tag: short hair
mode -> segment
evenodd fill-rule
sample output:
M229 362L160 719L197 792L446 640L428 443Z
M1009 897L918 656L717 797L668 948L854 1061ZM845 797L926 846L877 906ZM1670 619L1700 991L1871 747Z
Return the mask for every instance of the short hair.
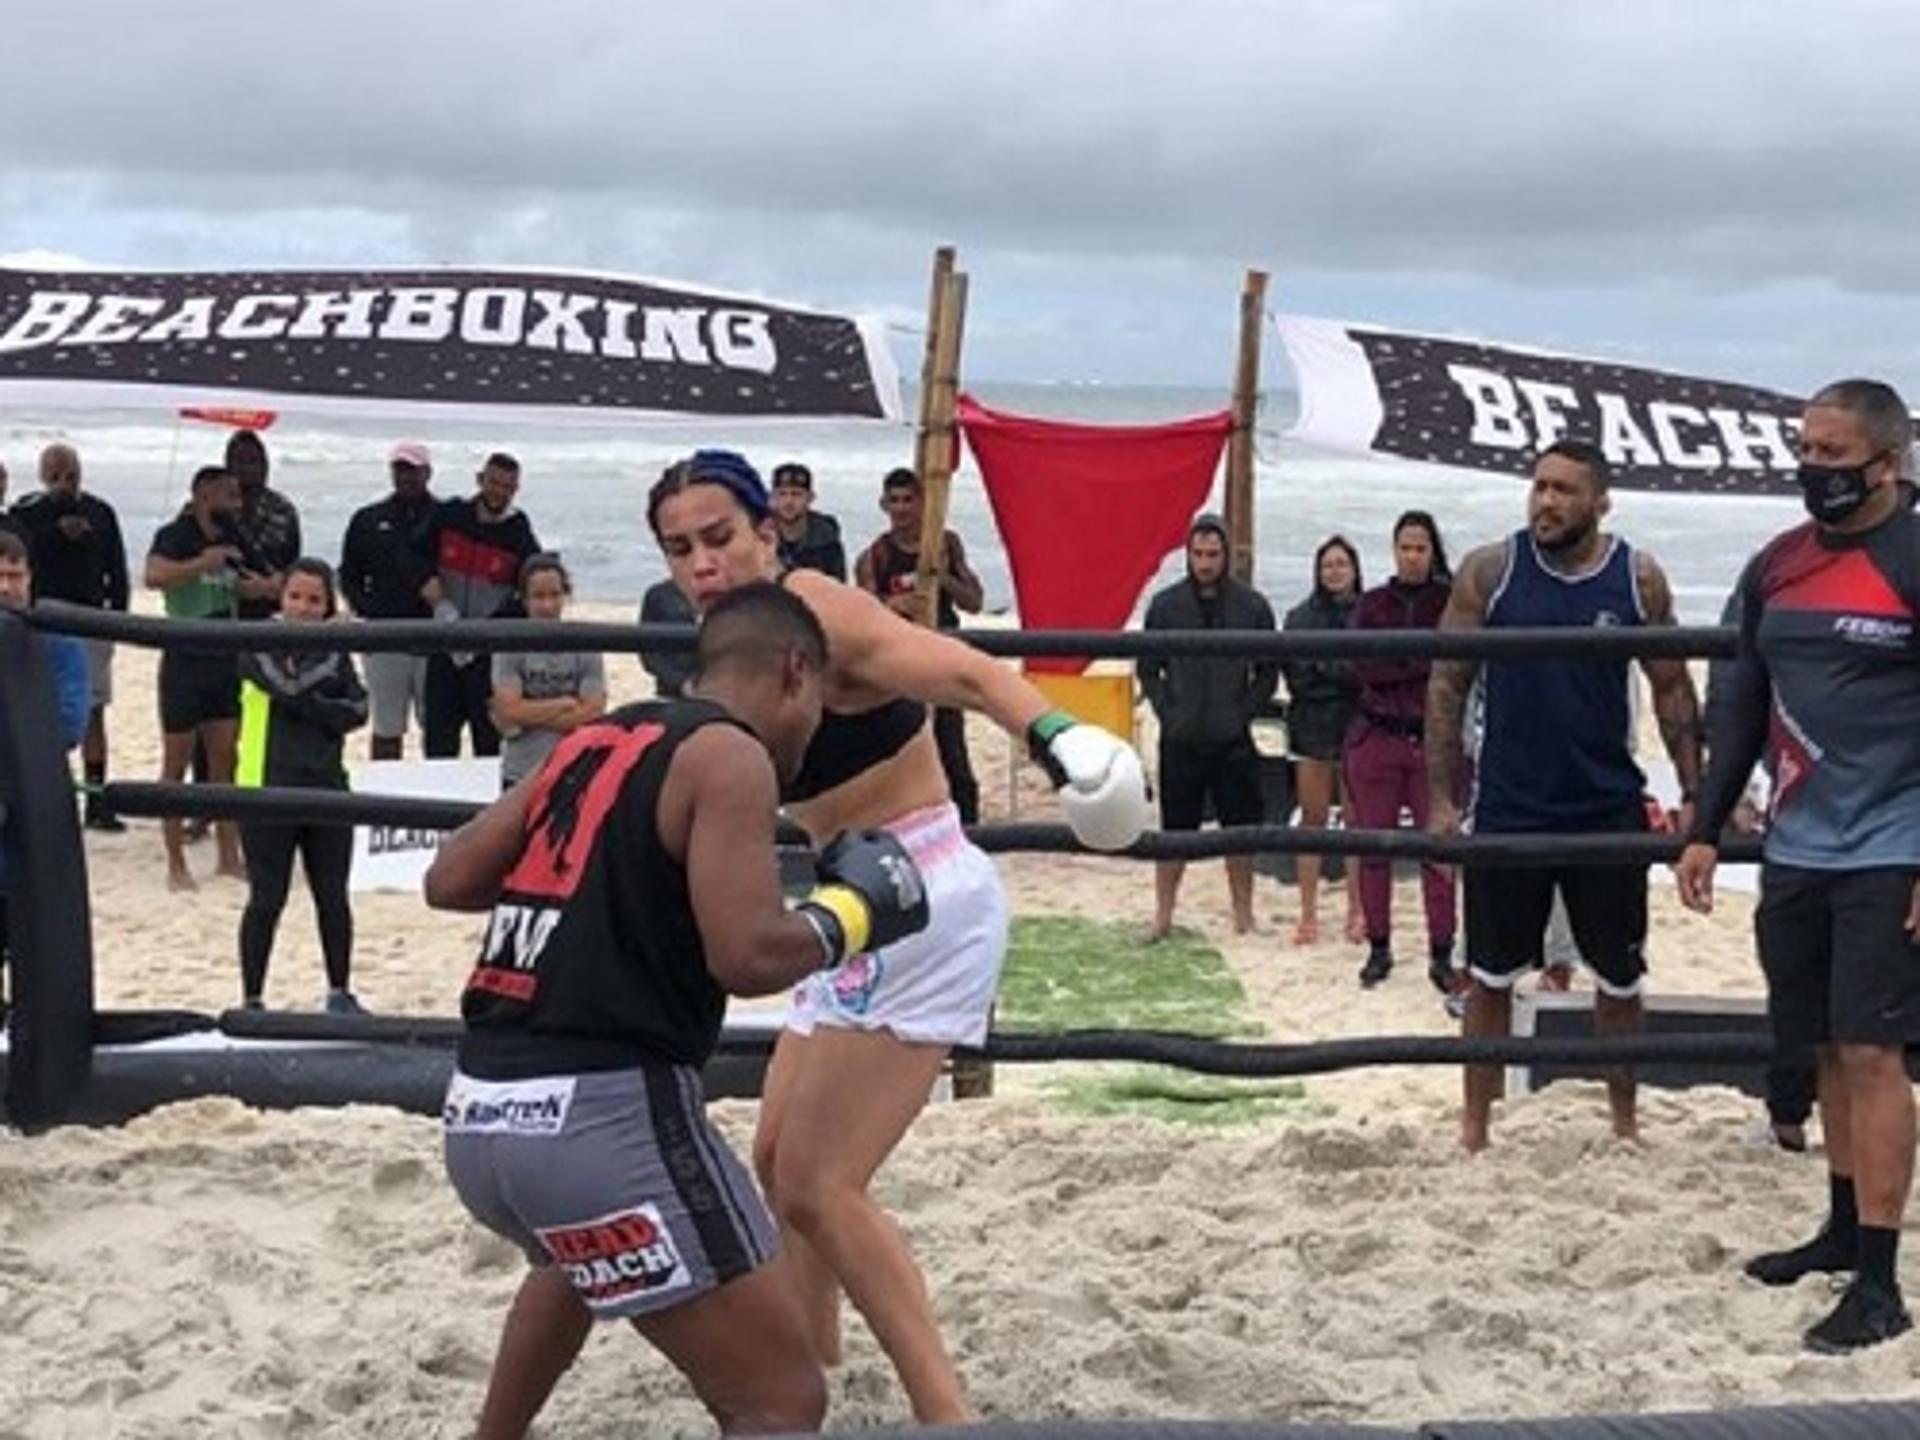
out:
M703 615L699 629L697 672L703 674L729 667L768 667L795 653L815 669L824 669L828 655L827 637L812 609L778 583L762 581L737 588L720 597Z
M192 494L197 495L205 488L222 480L232 478L233 473L223 465L210 465L197 468L192 478L190 489Z
M542 573L553 573L559 576L564 593L572 595L572 581L570 573L561 556L556 552L539 552L528 557L521 566L518 581L519 588L524 593L533 578Z
M890 490L910 489L918 492L921 487L920 477L914 469L907 467L895 467L884 476L882 487L883 493Z
M1913 420L1907 405L1895 389L1884 382L1854 377L1822 386L1807 403L1809 408L1831 408L1844 411L1854 416L1877 452L1891 452L1902 459L1913 442Z
M1596 494L1605 494L1609 490L1611 478L1610 470L1606 457L1599 447L1587 441L1571 437L1559 439L1540 451L1536 458L1536 464L1550 456L1560 456L1586 468Z
M0 529L0 561L7 561L31 567L30 551L19 535L9 529Z
M500 469L518 478L522 468L516 457L509 453L501 451L489 453L483 463L482 469Z
M785 462L773 468L772 477L772 487L793 486L811 491L813 487L813 479L810 469L804 464L797 462Z
M287 580L296 575L306 575L319 581L325 593L325 602L324 618L334 619L338 612L338 591L333 567L326 561L317 557L305 556L297 559L287 567Z

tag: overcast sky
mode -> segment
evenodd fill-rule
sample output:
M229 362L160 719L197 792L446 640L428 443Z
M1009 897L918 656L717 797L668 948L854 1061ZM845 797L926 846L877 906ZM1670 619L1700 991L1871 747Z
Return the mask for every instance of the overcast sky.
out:
M112 264L190 267L500 261L610 268L921 320L931 247L953 242L973 278L966 370L975 378L1226 384L1241 272L1254 264L1274 272L1274 308L1561 347L1801 389L1842 372L1881 373L1920 394L1920 4L1822 1L1339 0L1236 5L1048 0L683 5L406 3L402 0L222 3L6 0L0 104L0 251L43 249Z

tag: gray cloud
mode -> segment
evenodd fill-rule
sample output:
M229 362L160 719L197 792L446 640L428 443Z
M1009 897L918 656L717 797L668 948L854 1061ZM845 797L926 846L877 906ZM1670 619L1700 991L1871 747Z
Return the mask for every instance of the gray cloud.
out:
M1239 266L1266 263L1290 278L1289 297L1367 293L1356 277L1419 277L1422 313L1491 300L1495 325L1535 298L1546 327L1593 308L1571 295L1657 287L1670 294L1655 340L1680 317L1740 329L1747 296L1811 285L1855 334L1854 311L1876 296L1920 304L1910 238L1920 227L1920 118L1879 59L1920 51L1920 10L1901 4L1715 4L1383 3L1169 4L1004 0L1000 3L485 7L448 4L28 4L9 5L8 50L26 58L0 89L0 241L81 244L112 260L215 263L241 259L494 259L618 265L827 299L915 299L933 242L957 240L984 281L973 340L1009 356L1048 357L1095 313L1136 361L1169 346L1192 372L1225 332Z

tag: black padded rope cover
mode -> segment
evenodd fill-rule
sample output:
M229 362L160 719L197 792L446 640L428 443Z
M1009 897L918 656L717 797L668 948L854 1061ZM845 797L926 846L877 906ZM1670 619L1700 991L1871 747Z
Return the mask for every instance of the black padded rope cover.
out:
M871 1440L1415 1440L1415 1432L1407 1429L1331 1423L1267 1423L1172 1419L1127 1420L990 1422L962 1427L887 1427L864 1432Z
M1423 1440L1920 1440L1920 1404L1861 1402L1837 1404L1625 1416L1592 1416L1531 1420L1430 1422L1419 1430Z
M87 1082L91 1057L93 966L85 855L51 679L41 648L18 615L0 610L0 786L6 821L0 828L9 886L9 934L12 1004L8 1025L9 1053L3 1106L7 1122L27 1132L40 1131L59 1123Z

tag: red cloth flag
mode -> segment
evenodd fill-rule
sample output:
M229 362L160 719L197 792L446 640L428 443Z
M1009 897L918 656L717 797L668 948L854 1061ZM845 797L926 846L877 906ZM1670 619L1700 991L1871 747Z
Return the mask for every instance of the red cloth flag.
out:
M186 406L179 410L181 418L238 429L264 430L275 424L277 413L267 409L212 406Z
M1232 423L1229 410L1181 421L1147 426L1100 426L1042 420L993 411L962 394L956 411L960 427L979 464L1009 561L1023 629L1121 630L1164 556L1185 542L1192 517L1204 506ZM1028 661L1031 670L1074 675L1087 667L1084 658L1059 657Z

